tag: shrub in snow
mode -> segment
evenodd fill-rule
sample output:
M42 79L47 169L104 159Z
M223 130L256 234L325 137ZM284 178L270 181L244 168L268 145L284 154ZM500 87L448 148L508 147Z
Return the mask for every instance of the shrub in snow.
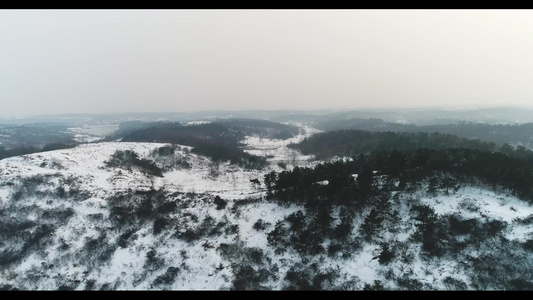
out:
M159 257L159 256L155 249L151 248L146 254L146 259L145 261L144 268L150 270L157 270L164 266L165 262L163 258Z
M529 251L533 251L533 239L530 239L523 243L524 250L525 249Z
M269 275L268 270L264 269L256 270L251 266L246 265L242 266L235 264L233 266L234 279L233 280L233 290L266 290L266 287L264 287L260 284L268 280Z
M220 210L225 208L227 204L227 201L226 201L222 199L217 195L214 199L214 202L217 206L217 210Z
M156 219L154 222L153 228L153 232L154 234L158 234L170 224L169 220L163 217L158 217L160 218L156 218Z
M384 218L380 211L376 209L372 209L369 214L365 217L364 221L360 228L360 232L364 238L368 241L372 240L374 238L375 234L375 233L379 231L381 227L381 224Z
M395 254L392 249L390 249L388 244L384 244L381 251L380 255L378 257L378 262L381 264L386 264L390 262L395 256Z
M109 167L116 167L125 169L130 171L133 169L138 169L142 172L151 175L162 177L162 170L158 167L151 161L146 159L140 159L137 153L133 151L129 150L117 150L105 164Z
M386 289L382 282L379 280L374 280L373 284L370 284L366 283L363 288L364 291L371 291L384 290Z
M327 252L328 250L328 256L331 257L335 257L337 253L339 253L342 249L342 245L337 243L331 243L328 247Z
M285 251L287 246L287 242L288 232L283 221L278 221L275 226L274 230L268 233L267 238L268 244L276 249L276 251L280 252L284 252Z
M137 231L135 230L127 230L127 231L120 235L118 238L117 244L122 248L126 248L128 245L128 241L131 240L135 240L137 237L138 236L133 234Z
M154 153L161 156L169 156L174 155L175 151L174 147L170 146L162 146L164 147L160 147L154 150Z
M460 202L458 207L465 210L472 212L477 212L479 211L479 207L475 200L471 198L465 198Z
M254 223L253 227L255 230L260 231L264 230L270 225L272 225L268 222L263 221L265 220L259 219Z
M290 267L286 274L285 279L290 284L284 287L285 290L316 290L331 289L339 275L339 270L331 268L319 268L318 264L314 263L310 265L305 265L301 263L298 263Z
M176 276L179 274L180 270L178 267L172 267L172 266L167 268L166 272L162 275L158 276L153 282L153 285L156 286L165 285L169 285L173 283Z
M448 276L443 280L443 282L448 290L466 290L468 287L466 283L458 279Z

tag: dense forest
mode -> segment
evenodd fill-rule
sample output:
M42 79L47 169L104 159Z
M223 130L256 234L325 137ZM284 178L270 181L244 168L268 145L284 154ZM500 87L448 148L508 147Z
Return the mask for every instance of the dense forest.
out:
M211 123L185 126L179 123L166 123L160 125L129 132L123 135L122 142L153 142L179 144L194 147L192 152L201 155L209 157L216 162L225 161L229 161L233 164L237 164L246 168L259 169L266 165L266 159L246 153L240 147L240 137L225 126L218 123Z
M486 188L498 193L513 195L533 204L533 152L521 147L515 149L508 145L498 146L494 143L470 140L447 134L372 132L353 130L320 133L292 146L306 154L312 153L323 159L334 156L352 156L347 159L322 163L313 168L296 168L277 173L273 171L264 176L268 199L284 205L296 204L305 206L306 212L289 216L285 221L286 225L278 224L277 230L272 231L269 242L275 247L284 244L306 251L317 252L326 251L319 246L327 235L341 240L353 231L353 214L370 209L370 213L360 229L363 235L371 239L381 221L388 218L380 212L396 192L411 195L421 191L430 196L451 195L463 187L474 186ZM431 223L419 236L423 249L430 256L443 255L451 244L445 245L440 240L435 223ZM448 230L475 230L465 228L474 225L455 219L445 220ZM342 207L341 223L331 226L331 215L336 207ZM436 217L425 207L413 207L424 220L433 215L431 222L436 222ZM287 226L299 233L290 240L285 240ZM486 230L497 232L502 224L492 223ZM379 259L386 261L389 249L385 249Z
M240 118L235 118L231 119L220 119L215 122L220 123L227 127L234 132L241 133L242 138L244 135L251 136L259 136L264 138L281 139L287 139L293 137L301 132L301 129L295 126L264 120Z
M301 150L303 154L314 154L320 159L326 159L334 156L351 157L351 161L332 164L320 164L313 170L302 171L301 169L280 173L275 182L271 177L270 182L274 190L285 191L287 187L297 186L298 189L313 190L309 184L323 180L329 180L328 188L342 193L344 189L356 188L363 186L365 191L370 189L368 183L372 180L365 177L376 171L378 175L388 177L389 183L397 181L400 189L415 186L423 180L427 180L435 186L445 187L447 191L461 185L477 183L489 185L494 191L502 190L529 201L533 202L533 152L521 146L514 148L508 144L498 145L494 143L467 139L448 134L431 133L374 132L355 130L342 130L331 132L319 133L291 147ZM358 174L356 186L350 174ZM347 191L347 194L360 195L360 191ZM359 180L364 180L364 186Z
M460 148L465 148L499 152L515 157L527 159L533 163L533 152L522 146L514 147L508 144L499 145L493 142L487 142L476 139L471 139L463 138L450 134L444 134L436 132L431 133L421 132L416 133L396 132L377 132L357 130L341 130L335 131L319 133L312 136L297 144L290 145L290 147L300 150L305 155L311 154L315 155L317 159L327 159L335 156L346 157L366 153L372 151L391 150L395 149L401 151L420 148L437 149Z
M356 229L365 241L379 241L384 224L394 224L403 222L394 206L406 204L415 220L416 230L411 242L420 243L423 255L428 259L443 257L456 259L469 253L469 249L489 246L501 250L498 258L492 254L485 257L487 263L474 259L468 268L473 270L473 281L478 289L494 283L502 289L531 289L533 284L528 257L533 240L529 240L521 245L512 244L500 234L507 224L497 220L466 219L451 215L439 216L428 206L418 204L416 197L420 192L428 196L447 195L451 196L462 187L475 186L491 189L499 193L515 195L533 204L533 165L523 159L489 151L463 148L435 149L420 148L401 151L375 151L354 156L353 160L319 164L314 168L295 168L291 171L271 172L264 177L268 192L267 198L282 205L302 205L305 209L292 214L276 224L274 229L268 234L268 242L279 254L290 248L303 255L315 255L323 253L334 256L340 253L344 256L360 246L361 241L348 238ZM382 265L401 256L401 247L388 242L383 242L381 252L375 257ZM304 272L293 276L296 289L312 289L317 288L312 281L307 280ZM419 283L406 281L406 289L424 289ZM355 224L354 215L366 215L360 225ZM464 210L478 210L475 205L464 203ZM515 264L518 257L524 258L525 266ZM369 286L368 289L380 289L380 286ZM324 249L326 239L330 241L328 247ZM399 196L404 197L403 201L397 201Z
M355 205L363 203L377 191L378 180L380 189L387 191L396 190L417 190L425 180L429 185L427 189L431 193L440 190L449 193L461 186L476 185L488 187L492 190L511 194L533 203L533 164L531 160L510 156L503 153L464 148L435 149L420 148L403 151L394 150L386 151L376 151L354 156L352 160L320 164L313 168L295 168L291 171L284 171L280 173L269 173L264 177L270 195L274 195L279 199L289 199L309 205L324 203L351 203ZM327 180L327 185L315 184Z
M533 123L515 124L494 124L467 122L462 122L451 124L436 124L419 126L414 124L404 124L389 122L376 118L365 119L363 118L351 118L349 119L343 119L320 121L313 124L316 128L327 131L331 131L345 129L350 129L385 132L387 131L398 132L424 132L429 133L438 132L444 134L452 134L460 137L472 139L480 139L484 141L489 141L500 144L508 143L515 145L523 145L527 147L533 146L533 141L531 138L533 135Z
M228 119L217 119L213 122L209 121L201 121L196 124L191 124L176 122L151 122L133 121L123 122L119 124L119 128L116 134L108 138L109 139L128 134L142 129L155 128L181 128L178 130L193 132L203 134L219 134L221 129L225 131L231 132L231 136L239 140L251 135L258 136L265 138L282 139L290 138L300 133L301 129L299 127L266 120L243 118L230 118ZM215 124L213 125L205 125L207 124Z

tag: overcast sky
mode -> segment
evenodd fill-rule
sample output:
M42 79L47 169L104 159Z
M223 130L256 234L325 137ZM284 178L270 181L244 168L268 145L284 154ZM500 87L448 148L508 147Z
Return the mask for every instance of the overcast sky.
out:
M0 10L0 116L20 116L59 113L91 113L261 109L353 109L399 107L418 107L533 106L533 10L212 10Z

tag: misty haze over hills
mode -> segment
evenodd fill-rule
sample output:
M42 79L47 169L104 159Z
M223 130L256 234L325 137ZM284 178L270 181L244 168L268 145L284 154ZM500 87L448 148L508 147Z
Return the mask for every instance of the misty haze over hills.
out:
M533 10L134 10L0 10L0 79L0 290L533 290L533 71Z
M468 109L375 109L334 111L320 110L311 111L307 110L252 110L218 111L176 112L129 113L111 114L80 114L44 115L28 117L8 118L0 118L0 124L21 124L45 122L59 122L77 124L88 124L93 125L116 124L123 121L133 120L150 121L164 120L169 121L191 121L203 118L207 120L215 118L249 118L264 119L276 121L296 121L311 122L331 119L335 120L347 118L378 118L388 122L423 125L456 123L462 121L489 123L504 123L509 124L533 122L533 109L529 108L494 107L492 108Z
M497 107L478 109L450 109L430 110L416 109L332 111L296 111L274 110L218 111L137 113L105 114L84 114L46 115L12 119L0 119L0 129L3 133L0 142L4 147L25 146L44 146L45 141L50 144L55 143L74 143L74 134L83 134L92 140L100 139L118 129L119 124L132 121L145 122L170 122L215 121L221 119L246 118L268 120L278 122L297 122L324 130L356 129L378 131L435 132L448 133L474 139L479 138L500 143L509 143L515 145L526 145L531 142L528 138L528 123L533 122L533 110L522 108L505 108ZM38 131L39 138L26 142L10 140L10 136L21 139L25 133L36 137ZM513 133L509 132L509 127Z

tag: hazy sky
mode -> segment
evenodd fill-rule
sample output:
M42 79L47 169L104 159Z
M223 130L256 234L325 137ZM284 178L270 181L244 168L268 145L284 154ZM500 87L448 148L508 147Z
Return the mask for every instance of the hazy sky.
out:
M86 113L254 109L353 109L395 107L533 105L533 10L213 10L0 10L0 116L17 116L56 113Z

